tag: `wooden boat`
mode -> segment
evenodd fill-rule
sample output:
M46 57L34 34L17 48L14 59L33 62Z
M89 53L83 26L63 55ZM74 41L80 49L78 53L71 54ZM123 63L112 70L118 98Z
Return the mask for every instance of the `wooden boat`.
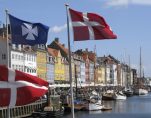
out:
M104 94L103 92L102 99L103 100L114 100L113 95L114 95L114 91L112 90L107 90Z
M50 105L44 107L44 109L33 112L32 115L33 118L42 117L59 117L63 116L64 112L64 107L63 107L61 102L60 101L60 95L51 95L50 98Z
M102 110L103 111L112 110L112 107L102 107L101 111Z
M85 102L80 100L74 100L74 110L77 111L83 110L85 107ZM71 112L72 105L69 103L64 105L65 111L66 112Z
M142 62L141 57L141 46L140 49L140 77L137 78L137 83L134 87L134 94L137 95L144 95L148 94L148 90L144 88L146 88L145 85L144 79L145 81L144 75L144 71L143 74L143 78L142 75L142 64L141 60Z

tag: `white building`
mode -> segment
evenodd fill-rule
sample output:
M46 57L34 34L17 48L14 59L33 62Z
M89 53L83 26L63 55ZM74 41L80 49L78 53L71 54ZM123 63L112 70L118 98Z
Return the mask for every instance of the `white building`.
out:
M13 70L14 69L30 74L36 76L37 74L37 70L36 55L32 50L30 46L25 46L12 44L12 48L10 52L10 63L11 61L10 66Z
M85 73L85 62L83 61L79 62L81 63L80 66L80 71L81 69L80 73L81 77L80 80L81 78L81 83L85 83L86 82L85 77L86 76Z
M36 58L36 54L31 48L31 46L23 46L24 58L24 72L32 75L37 76L37 65Z

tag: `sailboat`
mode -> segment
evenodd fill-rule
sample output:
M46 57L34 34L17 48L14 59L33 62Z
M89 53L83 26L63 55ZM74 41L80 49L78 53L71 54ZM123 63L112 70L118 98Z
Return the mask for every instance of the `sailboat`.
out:
M137 78L137 84L134 88L134 94L137 95L144 95L148 94L148 92L146 88L145 90L144 84L142 80L144 79L144 75L142 78L142 61L141 57L142 59L141 54L141 46L140 49L140 76L141 77Z
M133 92L131 84L131 70L130 59L130 55L129 58L129 63L128 70L127 79L127 83L125 88L122 92L128 97L129 97L133 96Z

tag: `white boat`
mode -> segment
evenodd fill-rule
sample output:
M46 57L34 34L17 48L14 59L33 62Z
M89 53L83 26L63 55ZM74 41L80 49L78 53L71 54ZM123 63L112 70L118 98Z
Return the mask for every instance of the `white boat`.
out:
M149 92L145 89L141 88L136 88L138 89L134 89L134 94L137 95L147 95L148 93Z
M89 111L100 110L103 108L102 102L101 98L97 95L92 95L94 96L90 96L90 98L89 102L85 104L85 109Z
M115 92L113 96L113 99L118 100L126 100L127 98L125 94L124 95L122 91L118 91L120 92Z

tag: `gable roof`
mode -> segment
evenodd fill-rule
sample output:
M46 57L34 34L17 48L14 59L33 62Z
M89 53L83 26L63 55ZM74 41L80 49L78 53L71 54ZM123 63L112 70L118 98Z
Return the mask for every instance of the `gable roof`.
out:
M57 57L59 52L58 50L50 48L47 48L48 54L54 57Z
M68 55L68 49L64 47L66 46L64 46L60 43L59 42L59 41L54 40L49 46L48 44L48 48L57 49L55 50L60 50L61 54L63 57L67 57Z

